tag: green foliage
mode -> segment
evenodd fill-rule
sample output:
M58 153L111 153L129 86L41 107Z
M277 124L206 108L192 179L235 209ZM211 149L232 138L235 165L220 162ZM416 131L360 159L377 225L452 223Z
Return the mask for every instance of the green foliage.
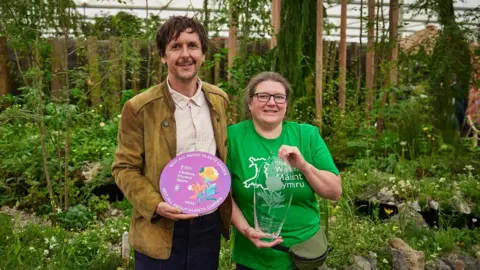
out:
M103 228L98 227L91 230L79 233L72 233L60 228L55 228L30 224L20 229L13 229L12 217L6 215L0 214L0 223L2 226L0 232L0 253L2 256L0 263L0 268L5 269L116 269L124 264L118 253L116 254L109 250L111 245L119 243L120 239L118 231L124 232L128 226L128 221L125 219L118 219L117 221L107 222Z
M88 208L81 204L79 204L69 208L66 212L59 213L56 217L59 223L67 229L75 229L79 230L84 229L94 220L95 215Z
M295 98L305 96L307 92L307 87L305 83L305 78L311 76L315 69L315 65L316 9L316 1L302 1L302 4L290 1L282 1L281 23L281 27L277 36L278 43L274 51L274 60L272 64L272 68L287 78L291 85L293 90L292 97Z

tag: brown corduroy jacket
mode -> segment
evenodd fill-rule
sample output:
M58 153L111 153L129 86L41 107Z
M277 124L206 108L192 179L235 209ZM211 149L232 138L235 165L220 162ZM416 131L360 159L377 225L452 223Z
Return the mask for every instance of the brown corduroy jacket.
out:
M164 259L170 258L173 233L173 220L165 218L152 218L159 203L164 201L159 190L159 178L163 169L170 160L176 156L176 124L174 115L175 107L173 100L168 91L167 83L163 82L136 96L125 103L120 120L118 135L118 144L112 169L112 173L118 186L133 206L129 235L130 245L137 251L153 258ZM210 84L202 82L202 87L209 105L212 123L219 158L225 162L227 153L227 134L226 130L227 118L228 96L220 89ZM224 238L229 238L232 207L231 193L219 208Z

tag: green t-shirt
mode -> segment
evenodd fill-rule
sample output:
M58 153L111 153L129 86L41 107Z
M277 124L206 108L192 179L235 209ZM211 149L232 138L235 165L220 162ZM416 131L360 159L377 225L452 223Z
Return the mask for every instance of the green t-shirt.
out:
M311 125L292 122L284 122L281 135L275 139L265 139L256 132L252 121L248 120L228 127L228 152L227 165L232 177L232 192L235 200L250 226L254 227L253 200L255 178L260 177L265 177L263 170L259 169L270 156L278 154L279 147L283 145L296 146L302 154L305 160L319 169L329 171L337 175L339 174L327 147L321 137L317 128ZM306 240L319 230L319 210L315 194L302 173L294 168L293 178L285 182L284 188L293 188L293 199L280 235L284 238L282 244L289 247ZM292 269L292 261L287 253L269 248L258 249L245 237L234 228L233 261L257 270L270 269Z

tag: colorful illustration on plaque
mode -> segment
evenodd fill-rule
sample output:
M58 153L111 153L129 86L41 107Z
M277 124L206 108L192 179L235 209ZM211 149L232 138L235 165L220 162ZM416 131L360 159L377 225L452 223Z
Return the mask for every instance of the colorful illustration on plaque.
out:
M188 186L188 190L193 191L195 194L189 198L195 199L196 197L198 205L202 202L207 200L211 200L215 201L217 199L211 196L217 194L216 185L215 181L218 179L219 175L218 171L213 167L202 167L199 172L200 182L197 181L193 184Z

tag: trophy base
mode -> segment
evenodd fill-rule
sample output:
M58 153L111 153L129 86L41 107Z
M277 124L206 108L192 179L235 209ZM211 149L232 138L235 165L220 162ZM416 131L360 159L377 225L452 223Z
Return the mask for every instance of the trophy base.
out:
M259 239L263 242L269 243L272 242L279 237L279 235L275 233L269 233L271 234L265 233L266 235L266 237Z

